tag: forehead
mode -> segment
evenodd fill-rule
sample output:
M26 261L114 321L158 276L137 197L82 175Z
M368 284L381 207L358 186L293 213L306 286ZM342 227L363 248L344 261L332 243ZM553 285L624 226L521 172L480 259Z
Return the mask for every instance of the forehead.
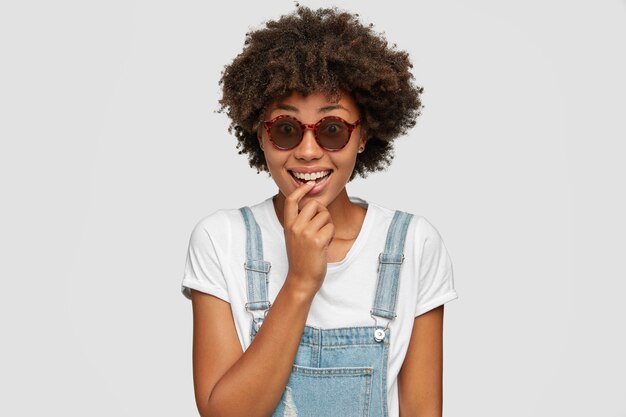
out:
M323 113L334 111L343 112L347 114L357 113L357 108L355 102L349 94L342 92L338 95L334 96L321 92L314 92L305 96L297 92L294 92L288 96L273 101L268 107L269 112L273 112L276 110L281 110L296 113L310 113L308 112Z

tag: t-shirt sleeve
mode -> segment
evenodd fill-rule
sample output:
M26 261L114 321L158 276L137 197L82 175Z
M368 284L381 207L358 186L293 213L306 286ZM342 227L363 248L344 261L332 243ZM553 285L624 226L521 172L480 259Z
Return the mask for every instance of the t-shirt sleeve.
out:
M422 235L421 256L419 269L418 296L415 312L416 317L458 297L454 285L453 269L451 259L444 243L439 233L432 224L423 217L419 219L418 228L418 235Z
M191 289L197 290L205 293L213 295L227 302L230 302L226 282L213 239L211 235L211 224L215 223L215 215L206 217L198 222L192 231L189 242L181 289L184 296L191 300Z

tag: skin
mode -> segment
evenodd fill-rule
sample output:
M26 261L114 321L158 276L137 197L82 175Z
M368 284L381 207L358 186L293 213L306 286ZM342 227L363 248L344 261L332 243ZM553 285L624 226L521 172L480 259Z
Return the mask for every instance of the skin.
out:
M289 265L286 279L255 338L245 352L241 349L229 303L211 295L192 290L193 318L193 367L196 402L201 416L270 416L280 400L288 380L313 298L323 283L328 263L343 259L358 234L365 216L365 209L350 202L345 187L353 169L359 147L366 145L363 133L359 127L353 131L349 143L341 151L330 152L318 146L312 131L306 130L302 142L295 148L287 151L274 148L264 130L259 130L259 140L264 151L269 170L279 190L274 200L274 207L284 229ZM442 349L443 305L414 319L414 326L407 354L399 375L400 417L442 417ZM294 116L304 123L314 123L326 115L339 116L351 123L359 118L357 107L349 95L343 94L338 102L329 102L323 93L315 93L305 97L295 94L268 107L265 121L283 113ZM288 170L312 167L330 169L332 173L322 192L315 192L312 182L301 186L293 180Z
M313 199L326 208L335 227L335 234L328 248L328 262L334 262L343 259L359 232L365 215L365 209L350 202L345 188L354 168L358 149L365 146L364 133L359 125L353 132L347 145L339 151L331 152L324 149L317 144L312 130L306 130L301 143L295 148L288 151L277 149L272 145L265 130L260 131L259 140L265 156L269 171L279 190L274 200L274 204L278 219L283 219L286 196L294 192L299 186L288 171L292 169L317 168L333 170L322 192L312 196L306 195L300 200L298 208L304 209ZM326 116L338 116L351 123L360 118L356 104L349 95L343 94L338 102L329 102L323 93L314 93L304 97L300 94L294 93L286 99L273 103L266 112L265 121L283 114L293 116L304 123L314 123Z

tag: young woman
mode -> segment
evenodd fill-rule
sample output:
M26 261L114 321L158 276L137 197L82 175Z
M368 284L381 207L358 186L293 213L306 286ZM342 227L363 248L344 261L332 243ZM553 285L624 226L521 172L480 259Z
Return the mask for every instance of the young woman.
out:
M383 37L360 23L356 15L333 9L312 10L298 5L296 11L247 34L244 49L225 70L221 82L223 89L221 104L231 119L240 152L248 155L250 166L269 173L279 189L276 195L250 207L220 210L200 220L191 235L182 289L193 305L193 371L197 406L201 416L399 416L442 417L442 352L443 304L456 298L451 261L438 232L424 217L393 210L347 195L346 184L356 176L384 169L392 159L392 141L413 126L420 110L422 89L413 85L408 54L389 46ZM403 185L389 184L403 190Z

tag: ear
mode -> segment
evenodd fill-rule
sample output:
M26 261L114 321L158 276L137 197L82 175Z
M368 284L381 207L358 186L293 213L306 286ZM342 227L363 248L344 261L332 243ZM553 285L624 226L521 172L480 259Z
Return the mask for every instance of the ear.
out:
M365 130L362 130L361 133L359 143L359 147L365 148L368 138Z
M361 123L358 127L360 135L359 134L360 140L360 144L361 144L365 145L367 140L368 134L367 128L364 125L364 123Z
M260 129L258 129L257 132L257 139L259 143L259 145L262 151L264 151L263 144L262 134Z

